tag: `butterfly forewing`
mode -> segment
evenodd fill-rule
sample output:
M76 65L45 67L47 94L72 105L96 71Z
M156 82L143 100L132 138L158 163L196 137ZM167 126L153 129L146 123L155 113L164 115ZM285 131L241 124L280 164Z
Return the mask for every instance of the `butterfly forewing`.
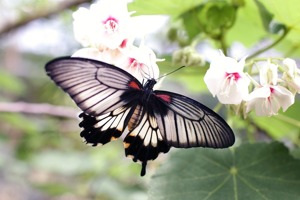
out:
M185 96L165 91L154 91L153 99L154 99L164 105L159 105L159 103L154 103L154 111L157 121L159 127L165 140L167 141L169 145L180 148L198 147L199 146L203 147L224 148L231 146L234 142L234 135L231 129L221 117L205 106L200 103Z
M61 87L64 91L68 93L78 106L80 108L86 113L93 115L101 115L115 110L132 101L131 96L124 96L123 94L132 88L130 87L130 83L134 82L136 88L142 88L142 85L132 76L126 72L116 67L103 62L82 58L72 58L66 57L53 60L46 65L46 69L47 73L55 83Z

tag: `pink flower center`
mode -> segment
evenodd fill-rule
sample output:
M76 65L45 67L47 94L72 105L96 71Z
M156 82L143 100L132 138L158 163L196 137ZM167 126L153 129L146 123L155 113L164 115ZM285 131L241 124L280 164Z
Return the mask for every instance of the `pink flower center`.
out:
M226 71L226 75L225 75L227 79L231 79L232 80L233 78L234 81L238 81L239 78L241 78L240 74L236 72L231 73L227 73Z
M108 33L113 33L117 31L119 27L118 24L118 20L113 17L109 16L111 17L109 17L104 21L103 22L105 28Z
M269 97L267 98L270 103L271 103L271 97L272 95L275 91L275 89L271 87L268 89L270 89L270 93L271 93Z
M143 66L143 64L138 62L137 60L133 58L129 58L129 64L130 62L129 66L135 68L142 68Z
M126 46L128 41L126 40L128 39L124 39L120 45L120 48L125 48Z

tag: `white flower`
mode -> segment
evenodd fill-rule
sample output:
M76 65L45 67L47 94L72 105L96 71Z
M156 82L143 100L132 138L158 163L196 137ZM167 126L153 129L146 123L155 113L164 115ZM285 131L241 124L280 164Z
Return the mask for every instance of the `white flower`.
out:
M246 112L249 112L254 109L256 113L256 115L261 116L269 116L277 114L280 108L282 107L282 110L285 111L294 103L294 97L292 93L288 90L285 88L281 86L263 86L259 88L257 88L249 95L247 105Z
M159 76L159 69L157 64L155 63L161 59L157 59L155 54L149 47L145 46L142 41L139 47L131 46L125 49L121 49L121 51L125 56L117 61L116 65L123 69L127 71L134 76L140 81L142 82L152 78L157 79Z
M115 65L115 62L116 64L118 60L123 59L123 55L124 56L119 50L120 49L110 50L112 49L107 49L100 51L99 49L90 47L91 48L83 48L76 51L72 56L73 57L80 57L92 59L97 60L111 64Z
M155 80L159 75L159 70L156 63L158 60L153 51L142 43L139 48L132 45L132 37L131 33L133 33L130 14L127 9L127 1L123 0L103 0L91 5L90 9L82 8L73 13L74 22L73 20L75 38L84 46L86 47L75 52L72 56L75 57L83 57L97 60L111 64L121 68L137 78L137 79L143 83L148 79L154 78Z
M160 59L157 59L155 53L149 48L142 43L139 47L134 47L136 46L131 45L126 48L122 49L114 49L116 50L106 49L101 51L96 48L84 48L77 51L71 57L82 57L97 60L111 64L116 66L126 71L137 78L141 82L145 81L152 78L157 79L159 76L159 69L156 63Z
M278 77L278 65L276 65L272 63L271 64L269 60L266 65L262 65L259 70L260 80L260 84L263 85L269 84L274 85L278 84L277 83Z
M249 79L243 71L245 63L245 58L241 59L238 63L234 58L227 57L222 54L219 58L212 61L209 68L204 77L204 80L209 90L213 95L217 97L220 102L224 104L237 104L241 103L244 98L248 95L248 87L250 83Z
M283 60L283 65L285 69L285 71L283 74L283 75L282 79L285 80L289 88L294 91L298 93L300 93L300 70L298 69L295 61L289 58L287 58Z
M73 25L75 38L85 47L93 47L101 49L109 48L110 49L115 49L123 45L124 41L130 37L131 26L130 23L130 14L127 9L127 5L126 1L122 0L102 0L92 5L91 4L90 9L83 8L79 8L76 12L73 13Z
M252 93L250 93L246 100L247 100L247 105L246 112L250 112L253 108L258 116L269 116L277 114L280 108L285 112L294 102L294 96L289 90L282 86L277 85L278 80L278 74L277 70L278 66L268 62L268 64L261 67L259 71L260 71L260 84L257 84L257 86Z
M203 66L205 63L204 56L198 53L194 47L188 46L174 52L172 56L172 60L175 64L176 63L186 66Z

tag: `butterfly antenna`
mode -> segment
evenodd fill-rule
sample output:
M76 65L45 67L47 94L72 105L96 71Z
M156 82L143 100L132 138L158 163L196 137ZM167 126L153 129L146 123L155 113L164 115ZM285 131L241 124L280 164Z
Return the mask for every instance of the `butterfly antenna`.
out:
M154 77L154 72L152 68L145 64L143 64L145 67L145 69L141 68L140 67L139 71L143 78L144 77L146 79L152 79L150 78ZM153 63L150 61L152 60L151 55L150 53L149 56L149 63Z
M144 78L145 77L147 79L149 79L150 75L149 76L149 71L150 71L148 66L144 65L147 67L148 71L148 74L147 71L142 68L141 67L140 72Z
M180 70L185 67L187 66L182 66L174 70L159 77L157 80L167 76L176 72Z
M150 67L149 70L150 79L152 77L153 79L154 75L154 72L153 67ZM153 63L152 60L153 62L151 55L151 53L149 53L149 63ZM151 73L151 74L150 75L150 73Z

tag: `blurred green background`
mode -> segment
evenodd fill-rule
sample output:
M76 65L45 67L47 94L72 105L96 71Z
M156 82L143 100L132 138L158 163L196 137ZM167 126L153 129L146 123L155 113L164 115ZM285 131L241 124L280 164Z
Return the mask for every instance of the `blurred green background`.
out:
M140 165L125 158L123 145L121 140L115 141L101 147L91 147L84 144L79 136L80 130L77 117L79 110L65 93L60 90L45 74L44 65L53 58L71 54L82 47L74 40L72 28L72 12L76 10L79 5L88 7L91 1L81 0L70 1L66 0L57 1L35 0L1 0L0 5L0 200L83 200L88 199L119 200L123 199L138 200L147 199L147 193L151 176L162 161L166 159L169 155L160 155L159 159L148 164L147 176L140 178ZM129 6L129 10L138 10L137 14L166 14L172 17L170 21L166 18L156 18L154 22L148 25L155 28L146 39L146 44L155 50L159 57L167 60L159 64L162 73L171 71L181 64L172 64L171 55L173 51L190 43L195 35L193 21L189 21L192 13L188 10L200 5L203 1L191 0L183 2L179 1L148 1L136 0ZM272 39L277 37L277 32L264 31L264 22L259 17L266 20L268 16L259 16L267 12L259 12L252 1L229 1L233 6L242 6L234 26L228 23L227 47L235 45L230 52L240 55L246 47L267 44L266 38ZM299 146L299 119L294 118L299 114L299 100L297 100L296 109L290 110L287 116L281 115L270 122L270 118L254 118L249 123L232 116L231 124L235 123L237 135L245 138L245 131L243 127L248 126L253 132L268 133L248 136L248 140L265 140L278 139L291 146ZM217 102L209 94L200 96L199 92L208 91L202 79L208 65L204 67L193 67L184 69L170 76L164 81L163 88L187 95L203 102L212 108ZM279 45L281 52L287 56L300 57L299 49L300 43L298 37L299 29L295 25L295 31L290 34L288 38ZM205 32L206 36L200 39L207 39L199 48L200 52L207 47L224 48L218 44L220 39ZM278 11L281 22L291 22L298 17L294 15L292 19L280 18L280 11ZM185 26L187 34L182 37L182 22ZM273 55L282 55L277 51L272 49ZM183 19L180 23L174 19ZM236 39L242 43L236 44ZM249 3L244 7L243 2ZM289 116L294 117L292 122ZM270 123L275 126L270 127ZM281 128L279 132L277 126Z
M44 68L45 63L56 57L70 55L76 50L82 47L74 40L72 28L72 12L77 9L77 5L90 6L81 3L90 1L50 1L32 0L26 1L12 0L5 0L0 2L0 200L45 200L49 199L62 200L107 199L146 199L147 195L145 190L149 177L139 178L140 166L125 157L122 141L116 141L102 147L91 148L83 143L79 135L80 131L77 117L79 110L69 98L46 75ZM151 174L151 166L148 173Z

